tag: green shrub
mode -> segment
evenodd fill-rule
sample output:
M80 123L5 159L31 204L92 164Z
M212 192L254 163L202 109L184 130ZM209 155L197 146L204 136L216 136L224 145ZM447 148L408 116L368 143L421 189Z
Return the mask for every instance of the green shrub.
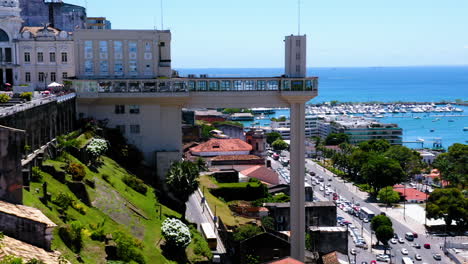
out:
M78 253L81 251L83 245L82 232L83 227L80 222L76 221L74 221L67 225L59 227L58 233L60 237L67 247L70 248L73 252Z
M262 232L261 228L255 225L248 224L240 227L239 227L233 235L233 237L234 241L239 242L257 235L261 233L263 233Z
M227 201L240 200L253 201L259 199L264 198L268 196L268 190L265 184L259 184L255 182L250 183L232 183L218 184L219 188L210 190L211 193L219 198L220 197Z
M143 181L135 176L131 175L125 175L122 180L125 184L133 189L138 192L144 194L146 194L147 190L147 188Z
M73 200L71 204L72 208L73 208L78 212L83 215L85 215L87 211L84 205L78 202L74 201Z
M9 255L7 256L6 256L0 260L0 264L23 264L23 260L21 258Z
M60 192L57 196L53 201L53 203L57 205L61 210L65 211L67 210L69 206L71 206L74 200L72 196L68 194Z
M85 167L81 164L77 163L72 163L67 167L66 172L72 176L73 181L82 181L86 175Z
M105 219L104 221L97 224L90 224L89 226L92 231L90 238L97 241L104 241L106 236L105 232L104 231Z
M40 260L33 258L35 259L32 259L25 263L28 264L46 264L42 261Z
M126 234L122 232L116 232L113 236L115 242L117 246L117 254L118 258L124 261L128 262L132 261L136 262L140 264L146 264L143 254L141 253L142 245L140 241L134 239Z
M31 181L36 182L42 182L43 176L42 177L42 172L39 167L35 166L33 168L32 166L31 175Z
M10 96L6 94L2 93L0 93L0 103L6 103L10 100Z
M212 259L213 255L206 241L203 237L201 233L192 226L190 226L190 230L192 235L192 244L194 245L193 252L195 255L207 258L208 260Z
M186 248L190 244L191 240L191 234L189 228L181 221L177 219L173 218L167 218L163 223L161 229L162 234L165 239L167 244L172 247L182 249Z
M25 92L21 93L19 97L22 99L26 100L27 101L31 101L33 96L33 93L31 92Z

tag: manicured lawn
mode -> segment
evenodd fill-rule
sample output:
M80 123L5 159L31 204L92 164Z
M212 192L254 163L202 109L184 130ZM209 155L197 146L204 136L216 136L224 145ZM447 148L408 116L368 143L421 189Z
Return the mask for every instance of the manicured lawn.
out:
M204 175L200 177L200 184L201 189L205 188L204 194L212 212L214 213L216 207L216 214L221 218L225 225L232 226L237 226L245 224L252 221L252 219L242 217L238 216L234 216L232 212L229 208L227 204L216 197L209 192L209 188L211 188L217 185L212 180L208 175Z

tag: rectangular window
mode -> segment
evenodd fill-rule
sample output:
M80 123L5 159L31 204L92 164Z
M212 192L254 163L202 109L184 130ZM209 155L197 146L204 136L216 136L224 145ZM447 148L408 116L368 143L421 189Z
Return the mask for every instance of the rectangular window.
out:
M122 134L124 135L125 134L126 126L124 125L116 125L116 129L118 129L121 133Z
M109 69L108 61L106 60L102 61L100 61L100 71L101 75L108 75Z
M132 41L128 43L129 59L132 60L136 60L137 58L137 42Z
M123 62L121 61L115 61L114 64L114 75L119 76L123 75Z
M45 76L44 72L39 72L38 75L38 81L40 82L44 82L45 80Z
M115 105L115 113L118 114L124 114L125 112L125 105Z
M145 51L150 52L151 50L151 42L146 42L145 45Z
M31 82L31 73L30 72L26 72L25 75L25 82Z
M12 62L12 49L10 48L5 48L5 61L8 62Z
M300 53L296 53L296 60L300 60Z
M61 55L61 62L63 63L67 63L68 61L68 54L66 52L62 52Z
M132 75L136 75L138 74L137 63L136 61L129 61L129 74Z
M123 45L122 41L114 41L114 59L117 60L122 60L123 58Z
M56 56L55 52L50 52L49 56L50 58L50 62L56 62Z
M37 55L37 61L39 62L43 62L44 58L43 57L43 52L38 52Z
M139 134L140 132L140 125L130 125L130 133L133 134Z
M50 74L51 80L50 78L51 82L56 82L56 73L55 72L51 72Z
M93 60L86 60L85 63L85 74L88 75L93 75L94 71L94 64Z
M301 42L298 38L296 41L296 47L300 47L301 46Z
M67 79L68 77L68 73L67 72L63 72L62 75L62 79Z
M161 47L165 47L165 42L160 42L159 45Z
M299 73L300 71L300 65L296 65L296 72Z
M85 41L84 43L84 47L85 59L92 59L93 57L93 41Z
M138 105L130 105L129 108L129 113L132 114L139 114L140 112L140 106Z
M24 61L28 63L32 60L31 59L30 52L25 52L24 55Z

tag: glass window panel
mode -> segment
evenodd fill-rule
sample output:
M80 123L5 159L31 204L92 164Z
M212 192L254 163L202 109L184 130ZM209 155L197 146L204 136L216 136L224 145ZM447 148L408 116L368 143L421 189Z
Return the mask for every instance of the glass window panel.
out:
M92 75L94 72L94 67L93 60L86 60L85 63L85 74L90 75Z
M265 90L266 88L266 81L260 80L258 81L257 82L257 89L260 90Z
M109 71L109 66L108 61L100 61L100 73L103 75L107 75Z
M304 82L301 80L295 80L293 81L292 82L292 90L295 91L301 91L303 90L303 86Z
M210 81L210 90L218 90L219 86L219 85L218 81Z
M229 81L225 80L221 82L221 90L230 90L231 88L231 81Z
M114 75L120 76L123 75L123 62L121 61L115 61L114 64Z
M243 86L243 81L237 80L235 81L234 82L234 89L237 90L242 90Z

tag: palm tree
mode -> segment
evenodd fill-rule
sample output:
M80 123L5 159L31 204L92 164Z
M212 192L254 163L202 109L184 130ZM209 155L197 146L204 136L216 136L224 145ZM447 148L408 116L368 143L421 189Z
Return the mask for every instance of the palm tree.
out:
M176 162L172 164L166 176L166 183L168 187L170 192L174 195L174 199L175 199L180 203L182 214L185 219L185 211L186 207L185 204L189 199L190 196L198 189L199 185L198 176L199 178L199 170L197 165L189 161L183 161L181 162Z

